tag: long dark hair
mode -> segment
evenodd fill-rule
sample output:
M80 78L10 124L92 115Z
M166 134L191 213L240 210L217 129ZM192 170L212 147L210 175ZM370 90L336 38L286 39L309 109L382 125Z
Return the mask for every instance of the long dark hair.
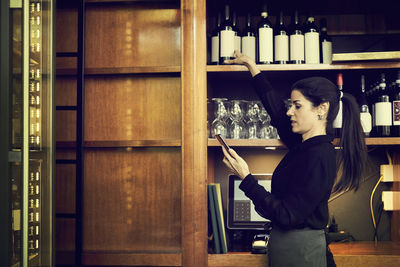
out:
M340 101L342 101L342 116L343 120L341 136L339 144L340 149L340 153L337 153L337 168L342 170L340 177L336 181L332 191L334 193L349 190L358 190L362 174L367 158L367 150L365 142L364 135L360 119L360 111L357 103L355 99L352 95L345 93L341 96L341 93L335 84L323 77L312 77L298 81L292 86L292 90L297 90L301 92L305 98L312 102L314 107L316 107L325 102L329 102L329 110L327 116L327 121L326 130L328 135L334 135L333 126L333 122L338 114Z

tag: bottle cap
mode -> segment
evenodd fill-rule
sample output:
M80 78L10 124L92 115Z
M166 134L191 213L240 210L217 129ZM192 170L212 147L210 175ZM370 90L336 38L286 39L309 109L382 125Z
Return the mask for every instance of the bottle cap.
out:
M343 86L343 77L342 73L338 73L337 78L337 85L339 86Z

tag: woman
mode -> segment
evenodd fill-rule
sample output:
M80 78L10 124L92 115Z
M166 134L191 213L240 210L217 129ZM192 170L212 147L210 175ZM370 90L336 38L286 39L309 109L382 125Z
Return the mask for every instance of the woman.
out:
M342 94L335 85L326 78L318 77L312 77L298 81L292 86L291 95L291 105L288 110L284 102L277 94L251 59L235 51L235 59L226 61L231 64L243 64L249 69L258 95L271 117L271 124L277 128L280 137L287 147L289 151L275 169L272 178L272 188L271 192L266 191L251 174L247 164L233 149L228 150L232 156L223 148L224 158L223 162L238 176L243 179L240 188L253 202L258 213L272 222L272 231L270 236L268 258L270 266L322 267L327 265L326 254L326 242L324 230L329 221L328 200L332 192L338 192L358 188L362 172L366 159L366 147L359 116L358 106L354 98L346 93ZM332 142L333 130L332 124L337 115L340 99L343 104L343 117L342 134L340 144L341 148L338 159ZM342 173L339 180L335 181L339 167Z

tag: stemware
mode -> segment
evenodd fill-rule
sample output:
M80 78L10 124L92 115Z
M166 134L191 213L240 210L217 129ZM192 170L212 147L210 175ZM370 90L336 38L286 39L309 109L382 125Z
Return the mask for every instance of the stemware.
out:
M214 119L211 125L210 133L210 137L214 138L216 134L220 134L222 138L227 138L228 129L227 128L227 120L229 116L228 115L228 108L227 99L225 98L212 98L213 108Z

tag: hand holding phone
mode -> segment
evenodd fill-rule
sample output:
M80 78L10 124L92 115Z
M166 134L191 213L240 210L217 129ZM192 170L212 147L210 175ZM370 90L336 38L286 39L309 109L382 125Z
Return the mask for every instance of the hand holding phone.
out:
M221 145L222 146L224 147L230 156L232 156L229 151L230 147L228 146L224 140L220 135L221 134L216 134L215 136L218 141Z

